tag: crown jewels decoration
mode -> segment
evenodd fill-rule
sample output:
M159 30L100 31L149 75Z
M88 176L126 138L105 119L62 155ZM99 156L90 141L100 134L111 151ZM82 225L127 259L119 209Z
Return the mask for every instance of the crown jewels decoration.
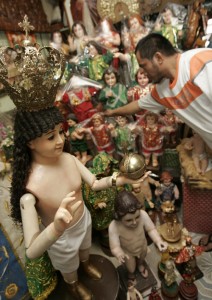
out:
M34 45L31 44L28 35L29 31L35 29L28 21L28 17L25 15L23 22L18 24L25 32L25 39L23 42L23 46L15 45L14 48L8 47L0 47L0 82L4 85L7 92L14 103L18 110L27 111L36 111L53 106L58 88L65 69L65 65L66 63L64 55L58 50L48 46L42 47L40 48L38 44Z

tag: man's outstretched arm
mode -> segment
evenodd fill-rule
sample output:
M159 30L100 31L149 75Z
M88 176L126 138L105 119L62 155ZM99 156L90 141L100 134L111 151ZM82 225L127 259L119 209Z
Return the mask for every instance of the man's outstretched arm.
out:
M135 101L124 106L111 110L106 110L104 113L104 115L109 117L110 116L128 115L130 115L138 113L141 109L138 105L138 103L139 102Z

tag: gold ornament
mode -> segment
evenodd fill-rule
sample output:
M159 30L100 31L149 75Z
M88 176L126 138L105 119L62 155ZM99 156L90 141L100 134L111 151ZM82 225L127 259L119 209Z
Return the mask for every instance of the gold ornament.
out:
M0 81L5 87L5 88L18 110L27 111L36 111L47 108L52 106L55 100L57 90L65 68L65 57L61 52L51 47L45 47L39 48L38 45L30 45L30 42L28 38L28 32L34 28L29 23L26 15L23 22L18 25L23 28L25 32L25 39L22 46L15 45L15 48L5 47L0 47ZM10 78L9 73L11 66L15 71L15 77Z
M114 23L121 21L125 17L126 17L130 14L139 14L140 12L140 8L139 1L137 0L127 0L123 1L117 0L109 1L111 0L97 0L97 9L101 19L108 18Z
M141 178L144 174L146 170L146 166L144 157L138 154L132 153L125 155L120 163L119 167L121 174L131 179L136 179L134 180Z
M14 283L12 283L8 285L5 291L5 295L6 299L11 299L16 295L18 291L18 286Z

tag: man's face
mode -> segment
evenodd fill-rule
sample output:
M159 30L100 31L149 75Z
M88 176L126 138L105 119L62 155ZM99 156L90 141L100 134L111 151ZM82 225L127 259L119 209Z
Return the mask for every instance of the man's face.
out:
M161 81L164 77L161 72L160 70L160 66L158 62L158 61L155 56L154 56L152 60L146 59L147 58L142 58L139 52L137 52L136 55L139 65L145 72L147 75L147 76L152 83L160 83Z

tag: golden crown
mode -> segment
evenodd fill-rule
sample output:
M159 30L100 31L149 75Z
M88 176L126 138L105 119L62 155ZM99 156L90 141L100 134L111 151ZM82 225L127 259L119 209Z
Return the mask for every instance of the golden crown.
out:
M35 111L53 106L59 84L65 69L65 57L61 52L51 47L46 46L41 48L37 45L31 45L27 33L35 28L28 23L28 18L25 14L24 21L18 25L23 28L25 32L25 39L23 42L23 46L15 45L14 48L8 47L0 47L0 81L5 87L5 88L18 110L27 111Z

